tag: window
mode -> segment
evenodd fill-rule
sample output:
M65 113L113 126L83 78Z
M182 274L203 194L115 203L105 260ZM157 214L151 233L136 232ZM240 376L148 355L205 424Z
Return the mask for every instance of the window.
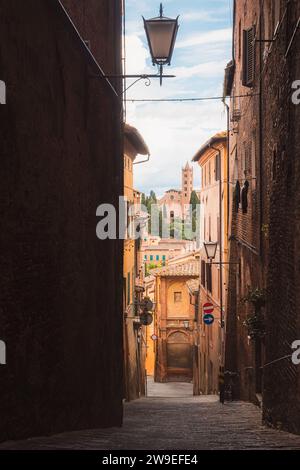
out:
M239 169L238 160L238 156L237 147L235 151L234 168L234 180L238 180L238 167Z
M252 28L243 31L243 77L242 84L247 87L252 87L254 83L255 61L255 27L253 26Z
M160 257L159 255L156 255L156 261L159 261Z
M241 21L240 19L239 26L239 41L238 48L239 46L238 54L239 60L241 57L242 41L242 28Z
M252 142L250 143L244 143L243 157L242 162L242 167L243 175L247 177L248 176L251 174L252 168Z
M150 255L150 261L153 261L153 255Z
M131 281L130 273L128 273L127 276L127 305L129 305L131 300L131 290L130 279Z
M174 303L177 303L182 302L182 292L174 292Z
M209 175L209 184L211 184L211 163L210 161L208 165Z
M0 80L0 103L1 105L5 105L6 103L6 83L2 80Z
M210 263L206 263L206 285L207 289L211 294L212 292L212 265Z
M256 185L256 137L257 136L253 135L252 145L251 158L251 169L252 183L252 187L255 191Z
M206 265L205 260L201 260L201 283L204 288L206 284Z
M277 145L275 145L273 149L272 164L272 177L273 181L276 180L277 172Z
M220 160L220 154L218 153L215 158L215 180L218 181L221 179L221 175Z
M144 255L144 260L147 261L147 255Z
M166 255L163 255L162 258L163 261L166 261Z
M278 29L280 22L280 7L281 9L280 1L277 1L273 2L273 7L274 11L273 12L274 30L274 35L276 35L278 31Z

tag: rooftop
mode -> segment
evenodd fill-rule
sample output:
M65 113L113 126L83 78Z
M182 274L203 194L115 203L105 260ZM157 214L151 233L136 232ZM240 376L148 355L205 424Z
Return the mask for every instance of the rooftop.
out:
M194 162L198 162L211 147L216 145L220 143L225 143L227 140L227 133L228 132L224 131L216 134L212 137L203 145L202 146L195 155L192 160Z
M186 282L187 286L191 293L195 293L198 292L200 284L199 279L191 279Z
M131 144L135 149L137 153L137 154L144 155L150 155L150 152L148 147L143 138L139 132L135 127L129 125L129 124L125 123L124 128L124 132L125 136Z
M195 278L199 277L199 260L189 260L191 261L176 264L164 267L157 269L151 271L151 274L156 276L163 277L195 277Z

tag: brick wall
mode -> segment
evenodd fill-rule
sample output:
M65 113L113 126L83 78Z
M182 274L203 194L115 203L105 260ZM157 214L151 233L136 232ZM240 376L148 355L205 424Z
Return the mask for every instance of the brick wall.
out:
M104 81L91 79L89 75L97 73L97 68L78 38L58 2L51 0L19 2L0 0L1 27L0 32L0 76L7 84L7 104L0 107L1 172L0 197L1 226L0 241L0 337L7 343L7 365L0 368L0 440L11 439L77 429L121 424L122 414L122 245L116 241L101 241L96 238L96 207L103 202L116 204L122 189L121 103ZM120 29L121 17L119 0L103 0L99 2L65 2L70 9L79 4L91 7L85 13L86 28L93 12L93 27L88 35L98 59L106 71L120 72Z
M299 188L300 168L299 160L300 150L300 132L299 128L300 108L292 103L291 98L293 81L300 79L300 48L299 44L300 30L296 34L290 52L285 55L300 14L300 6L298 1L281 1L280 17L281 25L276 39L271 48L266 49L265 71L263 76L264 156L264 180L267 181L265 195L267 206L266 220L269 236L266 244L268 253L267 264L267 286L268 290L267 319L266 364L290 354L292 341L300 338L300 275L298 263L300 211L299 206L300 192ZM293 365L290 357L269 365L264 368L264 407L263 414L264 420L272 425L300 433L300 367Z
M242 302L249 289L263 288L263 277L261 246L261 197L259 131L260 127L259 114L259 80L255 80L251 88L242 85L243 57L243 31L258 23L259 11L259 1L247 2L243 0L237 0L235 4L234 50L235 64L235 71L230 106L230 137L229 141L230 153L230 169L229 173L230 201L230 263L240 263L240 267L236 264L230 264L228 286L226 325L226 345L225 368L238 373L236 384L235 397L256 402L256 393L259 389L256 385L258 368L255 358L256 344L248 338L248 331L244 324L247 317L253 310L250 304ZM249 184L247 213L243 211L241 201L237 210L234 201L234 195L237 180L241 191L246 180ZM256 47L255 60L255 76L259 77L259 52ZM234 119L234 110L239 110L239 118Z
M300 63L299 32L295 28L300 15L299 1L282 1L247 2L235 1L236 10L234 34L234 46L236 65L235 76L232 94L254 93L262 95L241 99L241 121L232 124L231 145L231 178L234 178L234 169L241 178L240 171L242 154L239 149L243 142L251 142L256 151L255 162L255 200L251 194L250 199L253 208L246 215L236 214L233 208L231 215L231 224L233 239L231 243L231 260L241 259L241 268L238 276L231 267L228 301L226 367L234 367L240 374L237 396L255 401L259 380L262 373L263 418L266 423L294 432L300 432L300 366L294 366L290 358L283 358L292 353L291 346L293 341L300 338L300 315L299 311L300 277L297 256L300 241L299 232L299 190L298 186L300 166L299 162L300 140L299 121L300 107L291 103L292 82L300 78ZM263 341L249 341L242 322L250 311L251 306L239 303L240 297L244 295L248 284L252 286L266 287L267 299L265 311L266 335ZM274 39L273 42L256 42L255 80L252 88L241 87L242 58L240 40L240 31L256 24L256 39L264 41ZM287 55L287 49L295 31L294 41ZM236 148L238 157L238 170L234 161Z

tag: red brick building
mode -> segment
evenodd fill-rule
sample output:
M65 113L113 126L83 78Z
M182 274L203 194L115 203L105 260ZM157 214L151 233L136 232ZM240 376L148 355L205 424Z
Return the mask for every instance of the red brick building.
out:
M7 365L1 365L0 440L14 439L83 428L120 425L122 420L122 243L114 240L100 241L96 236L96 209L103 202L117 205L123 182L121 125L122 105L119 96L121 84L118 79L111 83L103 78L103 74L121 74L121 0L66 0L62 3L57 0L36 1L0 0L0 78L6 82L6 105L1 106L0 123L1 158L0 189L1 232L0 237L1 266L0 275L0 337L7 345Z
M225 95L230 96L229 129L229 146L230 162L228 184L231 190L230 205L230 261L235 262L240 261L239 269L231 265L228 292L228 319L226 327L226 368L239 373L235 393L237 397L262 404L264 421L272 425L282 427L291 431L300 432L300 369L291 362L291 343L300 337L300 313L299 309L300 279L297 263L297 247L300 241L298 228L299 214L298 194L299 169L298 158L300 141L299 124L299 107L292 103L292 83L300 77L299 17L300 5L298 1L252 1L239 0L234 2L233 61L227 67L225 75Z

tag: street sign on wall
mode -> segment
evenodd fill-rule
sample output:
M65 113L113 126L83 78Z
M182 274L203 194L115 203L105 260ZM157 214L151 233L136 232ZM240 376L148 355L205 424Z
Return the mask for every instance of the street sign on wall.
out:
M213 313L214 309L214 307L212 303L208 302L203 305L203 313L204 315Z
M203 320L206 325L211 325L214 321L214 316L211 314L206 314L203 316Z

